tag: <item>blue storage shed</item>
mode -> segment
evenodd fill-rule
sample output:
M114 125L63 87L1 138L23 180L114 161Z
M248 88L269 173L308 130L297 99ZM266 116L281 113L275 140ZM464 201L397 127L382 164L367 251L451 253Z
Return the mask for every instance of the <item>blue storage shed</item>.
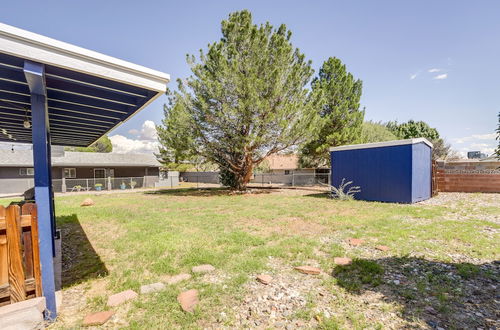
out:
M342 181L353 181L352 186L359 186L361 191L355 195L356 199L371 201L406 203L413 203L431 198L432 164L432 144L424 138L412 139L363 144L334 147L330 149L331 157L331 182L333 186L338 187Z

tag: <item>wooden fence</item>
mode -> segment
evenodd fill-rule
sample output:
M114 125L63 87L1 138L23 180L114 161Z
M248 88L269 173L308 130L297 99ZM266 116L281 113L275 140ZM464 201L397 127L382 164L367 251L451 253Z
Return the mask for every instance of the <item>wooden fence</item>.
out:
M437 171L437 162L434 160L433 159L431 166L431 181L432 179L431 188L431 197L433 197L437 196L439 189L438 190Z
M27 203L21 206L15 205L11 205L6 208L0 205L0 306L17 302L42 295L41 278L39 256L38 236L37 213L36 205L31 203Z

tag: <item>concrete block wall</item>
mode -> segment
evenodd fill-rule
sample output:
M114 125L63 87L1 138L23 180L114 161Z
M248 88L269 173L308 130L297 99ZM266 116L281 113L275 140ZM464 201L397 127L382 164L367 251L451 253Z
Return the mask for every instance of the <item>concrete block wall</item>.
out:
M500 161L482 161L465 161L455 162L438 161L436 174L438 191L443 192L488 192L486 193L500 192Z

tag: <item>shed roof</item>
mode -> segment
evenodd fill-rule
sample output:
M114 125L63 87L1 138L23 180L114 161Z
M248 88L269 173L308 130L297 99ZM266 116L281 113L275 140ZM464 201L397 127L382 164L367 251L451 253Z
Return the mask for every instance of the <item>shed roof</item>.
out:
M130 154L108 153L78 152L70 152L66 151L58 155L52 155L52 166L57 167L87 167L132 167L136 166L145 167L159 167L161 165L153 154ZM13 152L10 150L0 149L0 167L33 167L33 155L32 150L16 150Z
M31 129L22 127L25 119L31 120L31 102L29 88L23 71L26 60L44 64L51 139L53 145L88 146L107 132L128 119L166 91L166 85L171 77L167 74L92 51L7 25L0 23L0 141L31 143Z
M386 147L412 144L423 143L427 145L431 148L433 148L433 144L424 138L415 138L413 139L398 140L390 141L380 142L361 144L349 145L334 147L330 148L330 151L338 151L347 150L362 149L373 148Z

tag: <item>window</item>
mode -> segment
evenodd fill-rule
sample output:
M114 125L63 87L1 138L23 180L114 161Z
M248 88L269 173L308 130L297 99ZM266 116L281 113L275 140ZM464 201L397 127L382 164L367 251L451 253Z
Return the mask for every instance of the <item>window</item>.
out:
M286 175L290 175L290 170L285 170L284 173Z
M33 176L34 174L34 168L20 168L19 171L19 175L22 176Z
M65 168L64 171L64 177L67 178L76 178L76 168Z
M95 168L94 171L94 178L105 178L106 176L106 170L103 168Z

